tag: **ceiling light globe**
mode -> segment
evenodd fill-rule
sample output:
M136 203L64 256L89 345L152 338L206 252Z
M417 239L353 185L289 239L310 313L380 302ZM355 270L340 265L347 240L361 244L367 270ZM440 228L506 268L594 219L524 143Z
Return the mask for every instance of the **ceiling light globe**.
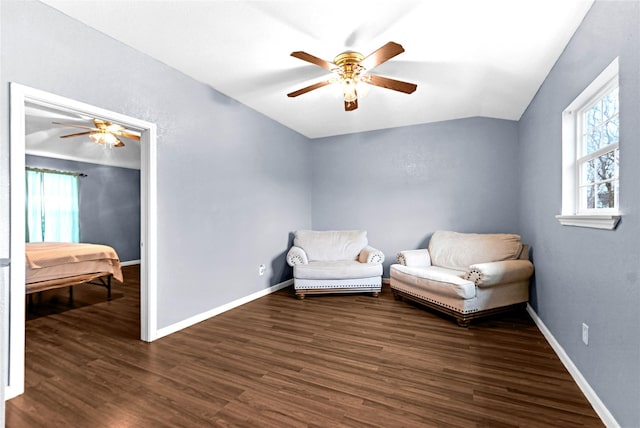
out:
M345 102L353 102L357 100L357 94L356 90L357 82L353 79L347 78L342 81L343 94Z

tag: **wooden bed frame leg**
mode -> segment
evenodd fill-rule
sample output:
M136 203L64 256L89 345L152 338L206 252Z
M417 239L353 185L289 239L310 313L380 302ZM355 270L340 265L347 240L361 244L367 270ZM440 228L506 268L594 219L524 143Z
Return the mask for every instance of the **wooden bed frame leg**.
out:
M73 302L73 286L70 286L69 289L69 303L72 304Z

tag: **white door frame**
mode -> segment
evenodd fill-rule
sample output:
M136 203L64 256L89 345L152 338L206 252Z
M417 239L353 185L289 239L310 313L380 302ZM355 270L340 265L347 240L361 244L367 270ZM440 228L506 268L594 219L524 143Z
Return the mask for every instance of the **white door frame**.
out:
M157 132L155 124L12 82L10 88L11 107L10 118L10 233L10 253L11 257L10 276L10 287L8 301L8 317L9 325L4 326L5 337L9 337L9 348L3 356L9 368L5 396L5 400L24 393L25 351L25 244L24 240L25 220L25 181L24 177L25 163L25 103L57 108L69 112L80 113L119 123L127 127L141 132L141 248L140 309L141 340L149 342L157 338L157 173L156 145Z

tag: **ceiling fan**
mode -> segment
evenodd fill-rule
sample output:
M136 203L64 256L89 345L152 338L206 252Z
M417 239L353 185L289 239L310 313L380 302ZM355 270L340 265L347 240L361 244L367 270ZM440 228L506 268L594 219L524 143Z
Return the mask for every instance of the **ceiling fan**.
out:
M123 147L126 145L117 137L122 137L140 141L140 136L132 133L123 126L99 119L93 119L94 127L81 125L52 122L54 124L78 128L87 129L87 131L78 133L61 136L60 138L67 138L88 135L90 139L97 143L110 147Z
M400 81L385 77L367 73L373 68L404 52L404 48L399 43L389 42L366 57L358 52L347 51L336 56L332 63L302 51L291 52L291 56L308 62L335 73L336 76L287 94L288 97L295 97L336 82L341 84L344 99L345 111L352 111L358 108L357 92L356 87L361 82L409 94L413 93L418 88L416 84Z

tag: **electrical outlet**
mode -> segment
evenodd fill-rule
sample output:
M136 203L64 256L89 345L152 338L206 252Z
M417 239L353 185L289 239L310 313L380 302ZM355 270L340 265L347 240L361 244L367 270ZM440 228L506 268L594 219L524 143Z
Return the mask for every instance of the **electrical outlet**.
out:
M589 327L586 323L582 323L582 340L585 345L588 345L589 337Z
M266 270L266 265L264 264L260 264L258 270L259 276L263 276L265 274Z

